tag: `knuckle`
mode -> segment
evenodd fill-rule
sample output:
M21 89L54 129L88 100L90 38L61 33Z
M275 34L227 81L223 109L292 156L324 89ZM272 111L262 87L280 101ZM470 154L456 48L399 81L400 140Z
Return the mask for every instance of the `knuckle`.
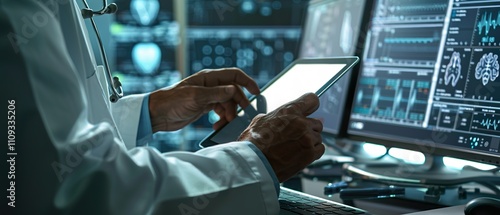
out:
M193 77L195 77L199 79L204 79L207 77L204 77L208 75L213 72L211 71L213 70L208 69L204 69L194 74Z
M196 75L200 76L198 75L203 75L209 73L210 73L211 70L209 69L205 69L201 70L198 72L194 74Z
M259 121L266 115L262 114L259 114L255 116L252 121Z
M315 143L315 139L312 134L308 133L305 135L304 136L304 140L303 142L306 147L310 148L314 147Z
M298 129L307 130L310 126L311 128L311 122L304 117L297 117L293 119L293 124L295 124Z
M276 119L272 121L271 126L274 131L280 132L284 130L287 131L292 131L292 132L297 130L297 126L301 126L296 123L297 117L292 117L288 116L284 115L286 116L279 116L275 118Z
M319 119L315 118L308 118L313 121L313 123L321 124L322 126L323 122Z
M312 124L318 126L318 127L322 132L323 128L324 125L322 121L318 119L311 118Z
M282 114L297 114L299 111L297 107L295 105L291 104L287 104L283 106L281 106L283 107L279 109L279 113Z
M318 158L325 153L326 149L324 145L323 144L319 144L321 145L317 147L320 147L319 153L319 157Z
M228 69L236 72L241 73L241 69L237 67L229 67Z

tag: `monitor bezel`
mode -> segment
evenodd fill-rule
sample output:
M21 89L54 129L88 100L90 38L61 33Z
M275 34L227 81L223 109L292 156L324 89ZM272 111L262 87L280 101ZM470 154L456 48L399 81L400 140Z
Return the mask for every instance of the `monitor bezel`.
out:
M400 140L396 140L389 135L385 134L374 134L361 131L357 132L354 132L348 128L348 134L346 138L357 141L382 145L388 148L399 148L417 151L422 153L425 155L450 157L472 161L499 166L500 164L500 156L480 151L475 151L465 148L458 148L455 146L428 141L417 140L404 142ZM440 130L436 129L435 131L441 132ZM441 133L445 134L446 132Z

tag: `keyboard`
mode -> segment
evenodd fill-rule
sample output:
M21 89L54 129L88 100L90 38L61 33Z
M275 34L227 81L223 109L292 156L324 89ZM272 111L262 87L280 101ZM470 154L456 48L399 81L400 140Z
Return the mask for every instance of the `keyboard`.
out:
M280 207L280 215L295 215L299 214L308 215L365 215L370 213L363 210L331 201L286 188L282 187L281 188L279 199Z

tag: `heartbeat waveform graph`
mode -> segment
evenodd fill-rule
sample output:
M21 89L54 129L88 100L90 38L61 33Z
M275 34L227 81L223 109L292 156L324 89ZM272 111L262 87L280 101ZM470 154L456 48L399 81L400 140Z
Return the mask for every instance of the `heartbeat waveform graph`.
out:
M367 58L372 59L376 59L378 62L392 65L401 63L408 64L408 62L424 62L428 63L435 62L437 55L441 39L442 28L436 27L415 27L411 26L407 27L399 27L394 28L393 27L374 30L370 40L370 45L366 50Z
M500 120L484 119L482 121L481 119L480 125L484 127L489 130L491 129L489 128L493 128L493 130L497 130L497 128L498 128L500 124Z
M360 83L363 89L359 90L356 95L356 104L354 108L354 112L372 118L372 117L390 120L410 122L419 122L423 120L427 102L425 99L427 96L429 86L428 82L412 80L394 79L384 79L367 77L362 79Z
M424 17L428 17L442 14L447 10L448 4L446 0L423 1L405 0L381 0L383 1L378 1L377 14L388 17L392 16L401 18L407 16Z
M496 20L493 16L493 14L492 12L488 13L486 12L481 16L481 20L478 21L477 26L479 35L481 35L483 32L483 27L484 29L484 35L488 35L492 27L495 30L498 25L499 27L500 23L500 12L497 12Z
M486 113L475 113L472 122L471 130L475 130L484 133L498 134L500 131L500 118L494 114Z
M407 98L406 99L404 95L403 97L404 90L402 89L397 89L396 98L392 98L394 102L391 114L392 117L406 119L419 120L418 117L416 119L414 114L411 114L415 104L422 104L422 101L418 101L417 98L417 91L412 89L409 93L409 97ZM406 108L405 106L404 104L406 104Z
M426 31L424 35L422 32L407 32L406 33L404 29L399 29L396 31L392 32L389 34L385 34L384 43L389 44L421 44L436 43L440 41L441 40L441 36L438 31Z
M392 4L394 6L388 6L388 10L392 12L396 12L394 11L409 13L407 12L423 11L425 12L430 11L446 11L448 5L446 3L440 4L434 4L436 3L421 5L407 5L401 4L399 0Z
M430 43L437 42L441 39L437 37L399 37L397 38L385 38L384 41L385 43L390 44L425 44Z

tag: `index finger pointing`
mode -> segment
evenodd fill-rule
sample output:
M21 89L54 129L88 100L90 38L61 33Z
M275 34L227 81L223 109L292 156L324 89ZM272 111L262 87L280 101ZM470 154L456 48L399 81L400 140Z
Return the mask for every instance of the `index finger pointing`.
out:
M222 85L236 84L244 87L251 93L255 95L259 94L260 90L256 82L249 76L240 69L238 68L223 68L221 69L217 69L203 70L193 75L187 79L188 83L200 86L210 87Z

